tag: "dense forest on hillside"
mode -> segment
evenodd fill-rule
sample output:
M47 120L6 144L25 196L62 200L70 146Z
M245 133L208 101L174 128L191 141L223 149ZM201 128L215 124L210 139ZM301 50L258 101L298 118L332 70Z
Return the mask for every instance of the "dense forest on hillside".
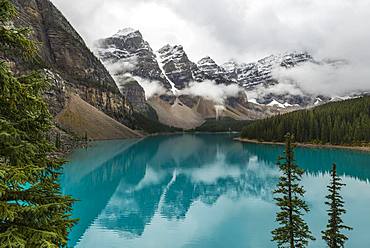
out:
M166 125L161 123L158 121L149 118L140 113L134 112L133 115L135 121L134 121L133 125L134 129L141 130L143 130L151 134L156 133L177 132L182 131L180 128L172 127Z
M239 120L235 120L231 118L227 117L218 120L214 119L208 119L200 126L190 131L203 132L228 132L230 131L235 132L239 132L251 121L245 120L241 121Z
M288 132L293 133L297 142L317 143L328 144L354 144L358 145L365 144L370 144L370 96L363 97L344 101L330 103L307 110L301 110L252 122L244 128L241 134L241 138L256 139L262 141L284 141L284 135Z

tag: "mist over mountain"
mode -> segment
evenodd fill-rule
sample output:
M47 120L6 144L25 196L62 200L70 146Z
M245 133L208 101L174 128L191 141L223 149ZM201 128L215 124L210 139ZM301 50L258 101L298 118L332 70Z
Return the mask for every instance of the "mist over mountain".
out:
M41 0L25 3L13 0L22 12L18 23L29 25L35 32L35 38L43 43L41 53L42 59L60 90L69 87L62 100L54 99L60 97L59 92L51 96L50 102L55 115L68 106L69 95L76 94L85 101L111 117L128 126L135 128L133 113L139 113L155 121L159 121L167 125L183 128L193 128L200 125L208 118L230 117L235 120L253 120L312 106L335 100L361 95L369 91L366 53L356 56L347 49L347 53L326 53L325 60L314 50L299 46L279 47L267 56L261 56L253 62L240 56L235 56L235 41L230 41L228 47L214 47L220 39L209 42L195 29L196 37L192 37L193 45L188 45L188 38L175 41L170 37L153 42L153 35L147 35L147 29L142 27L139 21L140 30L129 28L121 29L113 35L107 35L94 43L93 50L98 59L90 52L83 39L73 27L74 18L69 7L67 15L71 17L71 24L49 1ZM207 48L201 57L194 56L194 43ZM105 26L107 31L119 24L113 21ZM186 31L179 28L170 31L174 36ZM238 22L224 20L227 25L234 23L236 29ZM155 33L159 38L170 30ZM89 6L101 6L97 2L91 1ZM91 8L81 9L81 16ZM238 28L240 36L245 35L244 31ZM87 2L81 2L77 5L88 6ZM260 52L256 49L257 54L266 54L267 50ZM94 23L95 18L93 14L90 20ZM163 7L163 1L157 3ZM58 16L53 20L49 16ZM204 35L210 30L204 29ZM93 44L89 38L87 44ZM110 6L109 1L103 6ZM214 6L219 7L217 0ZM246 47L251 45L246 41ZM98 35L101 30L96 29Z
M294 81L302 89L312 94L320 94L329 92L333 96L343 96L354 92L369 91L369 72L366 68L370 67L370 55L368 47L370 36L366 25L370 10L370 2L366 0L350 1L343 0L333 1L326 1L314 0L310 1L278 0L253 0L249 1L237 0L230 1L220 0L182 1L178 0L168 1L164 0L132 1L107 0L103 2L95 0L74 2L75 8L69 8L72 0L53 0L66 14L91 47L92 43L99 38L108 37L124 26L137 27L156 52L167 43L181 45L186 51L187 57L192 61L197 61L209 55L219 66L231 59L239 64L250 63L271 55L288 54L295 51L300 52L306 52L317 61L338 60L343 60L347 61L347 66L335 67L330 66L319 67L314 64L303 65L292 70L277 70L274 74L280 81L285 81L285 88L294 89L289 81Z
M98 40L94 46L95 53L100 57L115 77L122 75L134 77L143 88L147 99L157 95L166 95L174 96L189 95L203 97L223 105L228 97L235 97L241 94L247 95L249 102L269 106L276 106L281 108L294 107L305 107L325 102L338 97L345 97L366 92L367 84L347 85L346 89L341 83L346 79L336 80L337 74L330 72L348 70L349 61L342 59L318 60L308 53L295 51L272 55L250 63L244 63L231 60L219 65L209 55L196 62L191 61L182 45L165 45L156 52L145 39L140 31L130 28L125 28L110 37ZM327 72L329 79L323 84L320 80L324 77L316 74ZM334 83L338 85L334 90L328 90Z

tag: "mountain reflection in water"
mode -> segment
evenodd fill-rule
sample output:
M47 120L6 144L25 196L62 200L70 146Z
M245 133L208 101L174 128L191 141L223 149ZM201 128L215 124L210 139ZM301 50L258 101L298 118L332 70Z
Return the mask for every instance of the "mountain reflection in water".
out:
M70 246L89 247L272 247L270 232L274 227L275 208L272 193L280 175L275 161L283 150L282 146L243 144L233 141L230 135L185 135L147 137L142 140L109 141L99 142L90 148L77 150L70 158L70 163L65 166L62 182L64 193L69 194L80 200L75 204L73 216L81 219L70 235ZM323 202L330 167L333 162L337 162L339 174L347 176L350 182L347 189L352 185L364 184L369 193L370 188L367 182L370 176L369 155L364 153L330 149L315 149L297 148L296 153L298 164L306 170L304 181L307 192L307 198L312 210L312 220L308 220L317 237L325 224L325 209ZM313 247L323 244L320 238ZM370 228L370 218L367 219L366 227ZM357 235L361 236L362 232L357 229Z

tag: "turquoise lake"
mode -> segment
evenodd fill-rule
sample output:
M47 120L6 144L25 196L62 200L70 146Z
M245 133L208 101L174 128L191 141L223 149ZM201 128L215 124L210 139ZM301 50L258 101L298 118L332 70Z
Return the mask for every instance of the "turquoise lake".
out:
M272 194L279 177L279 171L276 165L276 160L283 150L282 146L254 144L243 144L232 140L232 136L227 134L185 134L149 137L141 140L126 140L95 142L90 148L77 150L68 158L70 162L66 165L61 180L63 192L80 200L74 204L73 216L80 219L70 234L69 247L116 248L262 248L277 247L271 240L271 231L276 226L275 219L276 209ZM306 191L305 198L311 210L305 217L316 239L309 247L325 247L320 232L325 228L327 220L326 207L324 198L327 193L326 186L329 181L329 171L333 162L337 163L339 173L347 185L342 190L347 214L343 217L345 224L354 227L353 231L346 232L350 237L345 247L354 248L370 247L370 153L336 149L304 148L296 148L296 161L306 172L302 181Z

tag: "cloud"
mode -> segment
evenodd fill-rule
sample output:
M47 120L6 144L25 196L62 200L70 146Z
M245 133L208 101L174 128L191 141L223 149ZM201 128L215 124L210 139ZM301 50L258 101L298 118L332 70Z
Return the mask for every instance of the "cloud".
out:
M149 80L137 76L133 76L131 73L136 67L137 63L137 59L134 57L130 57L132 58L118 60L113 62L114 61L109 62L109 61L104 62L104 64L114 79L116 83L119 88L125 83L130 82L129 78L134 78L143 89L145 93L145 98L148 99L156 95L160 95L165 94L168 90L162 86L161 82Z
M108 71L114 76L115 75L123 74L132 72L136 68L137 64L137 58L135 57L131 57L126 59L121 59L117 61L107 61L103 62Z
M157 81L152 81L144 79L143 78L134 76L133 78L137 81L144 90L146 99L148 99L156 95L160 95L164 94L168 91L167 89L163 87L161 83Z
M189 0L128 0L124 1L116 0L82 0L78 1L66 0L52 0L66 15L87 40L89 44L95 40L112 34L124 27L132 26L141 30L144 35L156 49L167 43L181 43L188 51L191 57L199 58L205 55L210 55L218 61L224 61L232 57L247 62L271 53L294 50L307 50L317 55L344 57L349 52L351 56L369 44L369 33L365 24L370 13L370 2L366 0L329 0L325 1L319 0Z
M129 82L128 78L134 78L144 90L146 99L148 99L156 95L169 94L169 92L159 81L145 79L138 76L131 75L131 72L136 68L137 64L137 57L132 57L127 59L121 59L117 61L105 61L104 64L108 70L115 80L117 85L119 87L126 82ZM229 97L233 96L237 96L239 92L244 91L244 89L239 86L235 84L228 85L222 84L218 84L215 82L210 80L206 80L202 82L191 82L187 88L180 90L176 90L175 94L178 96L181 95L185 95L200 96L213 101L218 104L223 105L224 101Z
M185 95L200 96L213 101L218 104L223 105L223 104L227 97L237 96L239 92L244 91L241 87L235 84L228 85L222 84L217 84L213 81L207 80L206 81L200 82L194 82L190 83L188 87L178 92L178 95L182 95L181 94Z
M255 88L246 92L248 99L256 99L261 98L270 94L279 95L288 95L286 94L293 95L302 96L305 94L304 93L297 83L294 81L289 79L285 80L285 77L283 81L281 79L280 77L280 82L281 83L266 87L263 85L259 85Z
M207 54L215 59L218 63L222 63L232 58L241 62L250 62L271 54L289 51L307 51L319 60L326 58L338 58L347 60L350 64L340 69L307 65L289 71L276 73L282 78L289 79L296 78L305 91L315 91L334 90L335 95L351 90L350 86L356 89L363 89L369 77L365 69L370 67L370 33L366 24L370 15L370 0L364 0L213 0L104 0L52 0L61 10L91 46L95 40L112 35L118 30L127 27L132 27L140 30L144 37L151 45L155 51L167 43L183 45L190 59L196 61ZM315 86L319 90L312 90Z
M223 105L225 100L229 97L236 96L240 92L245 90L235 84L231 85L217 84L213 81L206 80L202 82L193 82L189 84L189 86L183 89L176 92L176 96L185 95L189 95L198 97L202 97L212 101L219 105ZM140 77L129 75L132 77L144 88L146 99L148 99L156 95L170 94L169 92L160 82L147 80Z
M285 90L291 93L293 92L300 93L295 90L301 89L306 93L317 95L321 94L334 97L335 96L342 96L365 91L370 91L370 72L369 68L364 66L365 65L343 64L336 66L329 64L324 64L306 63L290 69L281 68L273 70L273 77L277 79L282 84L278 84L276 90L281 92Z

